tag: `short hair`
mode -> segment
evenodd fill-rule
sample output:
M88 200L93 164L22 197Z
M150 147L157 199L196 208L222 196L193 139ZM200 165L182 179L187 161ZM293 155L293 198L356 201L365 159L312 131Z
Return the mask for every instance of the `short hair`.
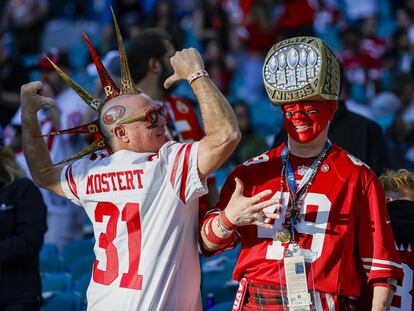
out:
M19 179L24 177L24 173L16 161L15 156L12 150L8 146L3 146L0 150L0 187L8 185Z
M148 71L148 63L151 58L160 58L166 53L166 49L164 44L164 40L171 41L172 39L170 35L164 31L160 29L152 28L143 31L133 38L129 44L127 52L127 56L131 74L134 81L137 82L141 81L145 76Z
M385 192L391 191L392 192L400 192L406 190L414 190L414 180L410 171L405 169L401 169L397 171L389 170L384 174L379 177L381 183L383 187Z

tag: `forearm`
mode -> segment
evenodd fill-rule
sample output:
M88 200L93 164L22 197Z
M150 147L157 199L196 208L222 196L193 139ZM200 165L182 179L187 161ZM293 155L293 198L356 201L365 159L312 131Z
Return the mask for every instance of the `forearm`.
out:
M227 100L212 81L212 80L206 77L202 77L194 81L193 81L191 85L199 103L205 132L210 144L213 146L219 146L230 140L236 141L232 146L236 146L240 138L240 133L237 119L232 108Z
M394 293L394 292L391 288L380 286L375 286L373 290L372 311L385 311L389 310L392 300Z
M234 231L226 227L222 222L219 215L215 215L217 216L207 218L204 222L200 232L201 234L202 245L204 250L211 253L225 248L228 245L234 240Z
M34 112L25 111L22 107L22 129L23 151L34 182L39 186L44 187L48 184L49 176L51 172L46 169L51 167L52 163L48 149L44 139L40 138L35 138L33 137L41 135L37 114Z

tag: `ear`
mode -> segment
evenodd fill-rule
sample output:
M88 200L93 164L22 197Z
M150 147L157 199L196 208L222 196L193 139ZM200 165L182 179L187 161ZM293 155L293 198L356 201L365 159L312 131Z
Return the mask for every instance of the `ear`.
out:
M113 133L115 137L115 139L120 141L124 143L129 143L130 140L123 126L119 125L116 125L113 129Z
M328 103L329 107L329 113L331 122L332 121L334 117L334 115L338 107L338 102L336 101L332 101Z
M150 58L148 62L148 65L149 71L153 72L158 74L161 73L162 69L162 67L159 59L154 58Z

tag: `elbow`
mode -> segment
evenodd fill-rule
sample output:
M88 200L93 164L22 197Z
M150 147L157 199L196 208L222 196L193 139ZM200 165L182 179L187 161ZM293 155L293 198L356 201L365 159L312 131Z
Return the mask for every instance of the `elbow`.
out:
M241 133L239 129L240 128L235 128L237 129L233 129L229 134L228 132L227 139L227 144L233 147L234 149L238 145L241 139Z

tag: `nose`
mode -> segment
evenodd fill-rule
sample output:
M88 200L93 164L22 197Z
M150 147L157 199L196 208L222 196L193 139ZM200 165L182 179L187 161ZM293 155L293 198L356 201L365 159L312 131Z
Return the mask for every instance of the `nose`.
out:
M158 118L157 125L165 126L167 123L166 117L165 117L160 114L159 113Z

